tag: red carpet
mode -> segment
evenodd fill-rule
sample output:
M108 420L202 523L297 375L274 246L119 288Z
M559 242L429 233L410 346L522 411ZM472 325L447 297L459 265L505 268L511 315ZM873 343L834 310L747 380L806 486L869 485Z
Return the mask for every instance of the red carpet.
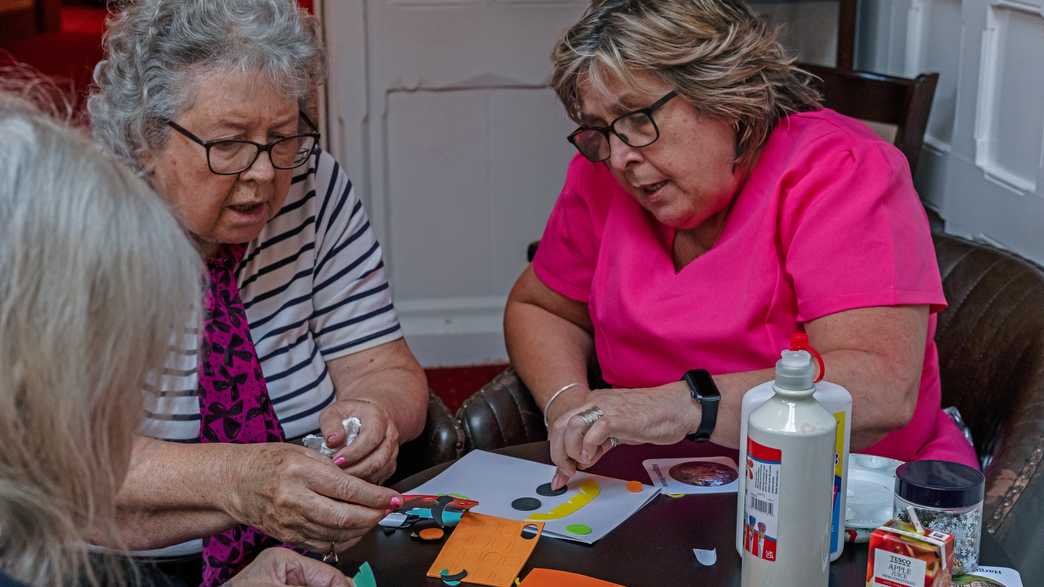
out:
M83 108L95 65L102 57L101 41L104 31L104 23L107 13L106 9L86 6L64 5L61 14L61 31L37 35L31 38L14 41L4 39L4 35L0 31L0 66L8 65L13 61L29 64L41 73L53 79L60 89L74 99L77 112L84 113ZM313 6L313 0L299 0L300 5L310 10Z
M63 6L61 16L61 24L62 32L69 33L82 33L95 35L99 40L104 32L104 23L107 13L104 9L78 6Z
M455 412L464 401L503 370L507 365L483 365L442 368L431 368L425 370L428 380L429 387L444 401L451 412Z

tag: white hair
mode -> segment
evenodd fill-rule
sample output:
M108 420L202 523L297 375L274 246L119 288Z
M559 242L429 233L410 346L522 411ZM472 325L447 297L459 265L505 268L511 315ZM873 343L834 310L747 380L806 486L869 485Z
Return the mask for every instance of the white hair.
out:
M300 8L294 0L139 0L128 4L108 19L104 45L106 56L95 68L93 88L87 105L95 138L138 170L142 168L144 155L159 149L170 133L166 124L192 105L196 82L206 73L236 71L260 73L304 108L311 92L322 79L323 61L315 20Z
M82 581L94 585L111 582L116 563L101 571L88 563L87 542L93 540L120 548L112 501L127 471L133 435L142 420L142 382L165 362L175 332L182 331L199 305L203 275L199 254L164 203L134 172L80 134L43 112L24 96L24 85L17 94L0 90L0 267L0 503L0 569L29 585L59 585Z

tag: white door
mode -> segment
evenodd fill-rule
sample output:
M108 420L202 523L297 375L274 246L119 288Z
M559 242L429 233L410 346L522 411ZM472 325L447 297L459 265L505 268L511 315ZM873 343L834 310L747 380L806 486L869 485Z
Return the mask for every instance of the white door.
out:
M411 347L426 366L504 361L501 321L506 294L525 264L525 246L539 236L562 182L571 147L563 140L571 127L553 92L548 87L550 50L555 40L582 12L587 3L579 0L326 0L323 15L331 68L329 95L332 148L346 166L367 203L374 228L383 244L398 309Z
M860 68L908 76L931 71L941 73L916 181L923 198L945 218L947 231L1000 245L1039 262L1044 262L1044 166L1041 159L1044 134L1044 0L864 0L860 20Z

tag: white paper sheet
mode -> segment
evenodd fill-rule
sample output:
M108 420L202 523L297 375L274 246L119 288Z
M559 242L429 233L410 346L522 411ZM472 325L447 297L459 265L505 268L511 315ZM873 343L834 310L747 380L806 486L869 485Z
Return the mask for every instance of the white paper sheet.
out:
M543 535L592 544L607 534L659 494L659 489L642 484L641 492L632 492L627 489L627 481L579 472L569 481L567 493L557 496L539 495L536 490L541 485L549 482L556 471L553 466L474 449L433 479L408 492L412 494L453 494L480 501L471 511L515 520L538 519L534 515L548 514L558 507L584 500L582 487L597 488L597 495L571 513L552 519L540 519L545 522ZM512 507L512 502L519 498L534 498L540 501L540 507L531 511L520 511ZM590 534L580 534L567 530L568 526L578 524L590 527Z

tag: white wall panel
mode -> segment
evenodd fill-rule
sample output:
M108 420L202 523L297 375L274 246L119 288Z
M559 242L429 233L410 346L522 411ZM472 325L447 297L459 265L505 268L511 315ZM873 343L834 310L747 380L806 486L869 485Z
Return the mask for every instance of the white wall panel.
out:
M949 232L998 244L1037 261L1044 262L1044 211L1042 157L1044 138L1044 0L881 0L861 2L858 64L864 69L902 75L933 71L941 73L916 183L923 199L941 214ZM897 14L906 13L905 34L895 34ZM906 63L895 63L895 55L906 55Z
M338 38L338 31L364 29L362 47L339 40L336 45L355 51L355 60L345 55L332 56L331 109L343 111L332 128L338 153L358 159L351 168L360 169L355 183L365 188L373 225L384 246L396 303L410 344L424 365L459 364L504 360L501 314L508 290L525 264L525 245L539 236L561 184L571 152L563 137L572 129L547 83L550 72L549 54L554 41L586 8L585 0L373 0L346 5L329 0L326 33Z
M539 237L565 179L565 166L575 152L564 138L575 126L567 117L556 95L549 89L538 90L497 91L490 98L491 119L498 131L491 134L490 165L490 219L494 227L489 254L496 261L491 268L493 294L505 296L526 264L525 251L528 244Z
M1040 167L1041 139L1044 128L1044 69L1041 65L1041 50L1044 46L1044 15L1024 4L1005 3L990 7L983 40L982 73L979 86L979 116L976 132L976 161L986 173L1020 191L1035 192Z
M937 72L940 76L933 102L931 115L925 139L928 144L938 149L949 150L952 137L952 132L956 111L957 88L960 77L960 60L963 31L960 0L927 0L916 3L920 5L916 10L920 10L920 32L917 39L919 48L913 68L908 68L907 75L916 75L922 72Z
M390 95L387 115L387 170L386 191L388 236L384 240L387 254L397 262L392 266L391 279L400 295L408 292L409 298L464 297L491 293L487 245L491 241L489 168L490 124L487 91L456 91L452 92L395 92ZM419 270L426 265L438 271Z
M833 66L836 60L838 8L838 2L833 0L826 1L812 1L773 3L752 3L755 11L762 16L772 25L782 27L780 39L788 50L795 54L803 61Z

